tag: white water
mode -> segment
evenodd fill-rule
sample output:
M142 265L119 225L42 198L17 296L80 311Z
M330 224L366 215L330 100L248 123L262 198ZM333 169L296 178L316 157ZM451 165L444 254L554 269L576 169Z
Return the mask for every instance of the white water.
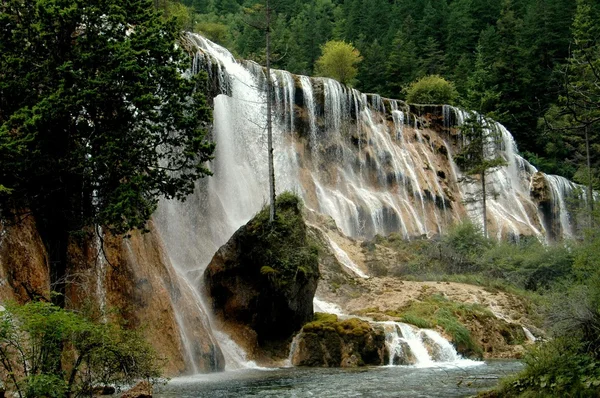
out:
M443 232L453 222L462 218L465 211L476 221L482 220L478 204L463 205L461 200L477 187L456 183L461 174L449 155L446 161L435 149L443 147L451 154L450 145L432 133L419 130L419 118L398 102L362 94L331 79L321 78L295 77L285 71L273 71L275 107L274 146L277 193L288 189L302 196L307 207L332 217L343 232L352 237L366 238L397 232L406 237ZM186 202L162 201L155 216L155 224L165 244L166 252L180 279L195 292L197 311L207 314L202 298L202 274L214 253L267 202L266 94L264 70L252 62L237 62L227 50L195 34L188 34L188 39L197 46L198 52L194 61L194 71L207 70L222 94L214 98L214 115L213 139L216 143L215 159L209 164L214 176L198 182L196 191ZM544 225L541 214L528 195L531 177L536 170L519 156L511 136L501 125L494 125L502 134L503 146L499 149L510 165L491 174L490 180L500 195L490 201L491 228L499 235L533 234L545 238L548 226ZM556 195L554 212L563 234L568 235L571 228L566 209L560 202L573 188L557 177L546 179ZM302 90L308 130L304 137L299 135L294 102L297 90ZM358 276L367 277L341 250L334 249L339 261ZM466 113L446 106L443 111L445 120L453 115L460 125ZM225 353L228 367L244 366L245 358ZM192 332L181 330L185 347L193 347ZM437 174L443 171L448 175L444 181ZM454 192L454 202L445 193ZM179 318L181 328L186 329L184 320ZM202 315L210 325L210 315ZM386 100L392 112L386 112Z
M346 252L341 249L334 240L328 237L330 247L331 247L336 258L340 263L353 273L359 277L365 279L370 277L362 271L349 257Z

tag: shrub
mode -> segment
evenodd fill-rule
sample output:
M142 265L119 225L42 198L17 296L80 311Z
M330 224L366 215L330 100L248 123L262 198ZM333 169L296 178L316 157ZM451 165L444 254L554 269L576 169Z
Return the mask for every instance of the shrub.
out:
M501 396L509 397L514 396L543 397L598 397L600 393L600 363L585 352L581 343L572 338L559 338L530 349L524 357L525 368L519 375L503 382L499 392Z
M127 384L131 384L137 379L157 379L160 375L159 362L153 349L135 331L127 331L114 324L94 322L79 314L45 302L31 302L24 305L8 304L0 315L0 373L9 390L14 391L19 397L44 397L61 398L80 395L89 392L97 385L114 385L118 387Z
M458 96L458 93L453 83L452 83L437 75L429 75L424 77L423 77L412 83L406 88L406 99L408 103L425 104L454 104Z

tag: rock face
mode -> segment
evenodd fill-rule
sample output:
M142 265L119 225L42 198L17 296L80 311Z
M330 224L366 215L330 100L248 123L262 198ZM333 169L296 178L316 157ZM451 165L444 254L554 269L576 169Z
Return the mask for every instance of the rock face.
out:
M389 353L385 343L385 333L382 327L372 325L367 322L354 318L338 322L336 315L325 315L330 319L314 321L305 325L295 343L292 359L292 365L297 366L328 367L353 367L371 365L384 365L388 363Z
M152 398L153 390L152 384L147 381L142 381L137 384L129 390L122 394L120 398Z
M166 375L171 376L192 372L206 372L222 370L225 364L222 354L211 333L203 314L199 313L193 292L182 282L164 253L162 243L151 221L148 226L150 233L133 232L129 240L101 233L103 250L99 250L100 240L95 232L89 231L81 236L71 240L68 253L69 281L66 293L66 303L71 308L92 307L111 315L117 311L130 327L141 328L145 338L156 350L158 355L166 359L164 370ZM0 301L9 300L24 302L37 297L50 298L50 281L46 251L31 216L14 225L0 225ZM187 348L181 331L184 326L188 332L189 343Z
M214 312L225 321L250 326L256 333L258 345L263 346L275 341L286 341L308 321L313 317L313 299L319 275L316 249L311 244L301 212L299 200L291 195L285 198L282 194L277 201L277 218L272 227L268 222L268 208L262 211L246 225L241 227L224 246L219 249L206 269L204 276L205 285L212 302Z

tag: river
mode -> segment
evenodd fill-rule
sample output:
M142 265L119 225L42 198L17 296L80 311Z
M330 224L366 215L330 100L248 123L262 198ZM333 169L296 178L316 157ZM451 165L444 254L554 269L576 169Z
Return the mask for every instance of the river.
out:
M275 397L279 398L324 397L330 398L341 397L424 397L467 397L476 395L478 391L488 389L496 385L500 378L513 374L522 369L522 364L517 361L509 361L493 360L467 366L439 366L424 368L409 366L368 367L347 369L333 368L300 368L250 369L212 374L198 375L173 379L168 384L157 388L155 396L159 398L237 397Z

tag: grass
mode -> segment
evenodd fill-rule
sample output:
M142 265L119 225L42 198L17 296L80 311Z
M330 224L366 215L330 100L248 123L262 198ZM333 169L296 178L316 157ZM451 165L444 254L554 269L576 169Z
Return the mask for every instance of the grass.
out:
M482 319L494 317L492 313L484 307L478 304L468 304L451 301L440 295L432 295L421 301L414 301L409 304L394 311L387 311L387 315L398 317L401 322L412 324L420 328L431 328L440 327L448 334L459 351L478 357L482 356L482 349L473 339L469 330L462 321L471 318L475 318Z

